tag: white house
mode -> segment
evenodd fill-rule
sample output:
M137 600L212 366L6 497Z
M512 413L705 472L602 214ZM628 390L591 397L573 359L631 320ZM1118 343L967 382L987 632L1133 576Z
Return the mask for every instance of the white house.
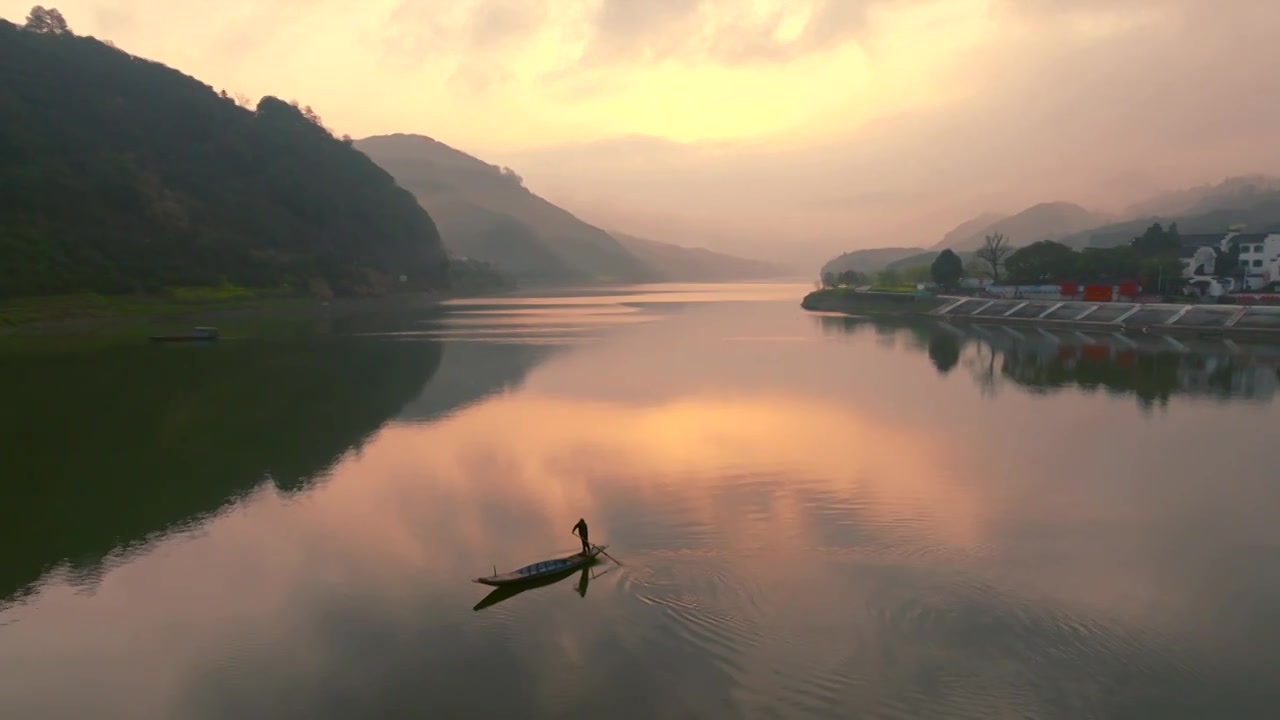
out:
M1256 290L1264 288L1270 283L1280 279L1280 233L1249 233L1229 232L1225 233L1199 234L1183 236L1183 246L1179 255L1183 265L1183 277L1191 281L1208 281L1213 279L1217 253L1227 253L1233 241L1240 244L1239 263L1245 274L1243 289ZM1229 278L1216 278L1230 291Z
M1245 285L1247 289L1254 290L1262 289L1272 282L1280 279L1280 233L1233 234L1228 236L1228 242L1235 239L1240 245L1240 265L1245 271Z

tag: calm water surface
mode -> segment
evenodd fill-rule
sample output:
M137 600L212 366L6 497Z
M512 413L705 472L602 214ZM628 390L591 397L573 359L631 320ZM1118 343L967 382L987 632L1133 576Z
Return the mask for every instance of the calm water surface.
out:
M688 717L1273 718L1280 710L1280 482L1276 475L1280 349L902 323L808 314L798 308L803 285L653 286L459 303L425 315L337 320L286 338L171 347L124 344L74 350L37 347L0 352L0 718ZM581 515L616 559L530 592L493 594L470 579L575 550L570 528Z

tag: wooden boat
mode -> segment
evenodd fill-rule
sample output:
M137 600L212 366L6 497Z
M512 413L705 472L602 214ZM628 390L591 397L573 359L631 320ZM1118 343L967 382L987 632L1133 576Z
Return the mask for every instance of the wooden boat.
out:
M477 578L472 581L496 587L531 583L569 573L592 561L608 547L607 545L593 545L589 551L577 553L569 556L547 560L531 564L510 572Z
M217 328L211 327L195 327L192 333L177 335L154 335L149 337L152 342L206 341L216 340L219 336Z
M572 577L573 571L519 584L500 586L496 587L473 607L473 611L479 611L513 598L523 593L552 586ZM585 597L589 583L596 578L610 572L606 570L598 574L593 573L589 566L599 561L597 557L577 570L580 575L579 580L574 590L581 597Z

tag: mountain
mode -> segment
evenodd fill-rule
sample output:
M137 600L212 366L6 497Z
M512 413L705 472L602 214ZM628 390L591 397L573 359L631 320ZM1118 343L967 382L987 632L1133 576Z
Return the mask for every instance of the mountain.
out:
M1107 225L1065 237L1059 241L1074 248L1095 247L1113 247L1124 244L1133 238L1140 235L1154 222L1167 226L1176 221L1180 234L1192 234L1226 232L1234 227L1239 227L1250 232L1280 232L1280 190L1269 192L1262 192L1238 197L1231 202L1241 207L1216 209L1198 213L1193 210L1187 214L1164 216L1152 216Z
M1280 191L1280 176L1256 175L1230 177L1215 185L1208 184L1157 195L1130 206L1125 210L1125 216L1131 218L1168 217L1183 215L1198 215L1221 209L1236 209L1250 206L1262 195Z
M611 230L611 235L619 241L626 250L652 270L663 280L671 282L710 282L775 278L784 274L783 269L771 263L738 257L701 248L690 248L641 238Z
M457 255L488 261L527 285L586 282L633 282L657 279L652 271L625 249L617 239L529 191L514 170L493 165L427 137L418 135L395 134L358 140L354 145L398 180L436 220L447 248Z
M449 264L433 219L385 172L364 155L324 130L315 114L273 97L263 97L254 110L169 67L127 54L107 43L72 34L56 11L39 11L23 29L0 19L0 158L0 296L16 296L83 292L154 292L170 287L233 284L256 288L310 290L326 295L377 295L397 286L433 290L448 283Z
M1013 246L1023 246L1047 239L1056 239L1102 225L1108 220L1075 204L1063 202L1039 203L1010 217L1001 219L966 236L958 234L959 228L946 236L952 240L937 245L932 249L975 250L981 247L987 234L1002 233Z
M922 248L914 248L892 247L850 251L830 260L821 267L821 275L829 273L837 274L847 271L853 271L863 273L871 273L880 271L891 263L928 252Z
M884 269L889 270L902 270L925 265L931 265L941 252L936 250L931 250L889 263ZM975 251L955 251L962 261L966 264L975 257Z
M965 243L975 236L984 236L986 230L996 223L1007 218L1009 216L1001 213L987 212L962 223L945 235L942 240L930 248L937 251Z

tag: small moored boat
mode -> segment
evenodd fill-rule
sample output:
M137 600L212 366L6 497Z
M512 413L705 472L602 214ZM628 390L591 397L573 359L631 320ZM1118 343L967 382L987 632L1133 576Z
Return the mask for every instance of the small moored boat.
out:
M504 586L531 582L544 579L572 571L592 561L608 547L607 545L592 545L588 552L580 552L569 556L537 562L507 573L473 579L473 582L494 586Z

